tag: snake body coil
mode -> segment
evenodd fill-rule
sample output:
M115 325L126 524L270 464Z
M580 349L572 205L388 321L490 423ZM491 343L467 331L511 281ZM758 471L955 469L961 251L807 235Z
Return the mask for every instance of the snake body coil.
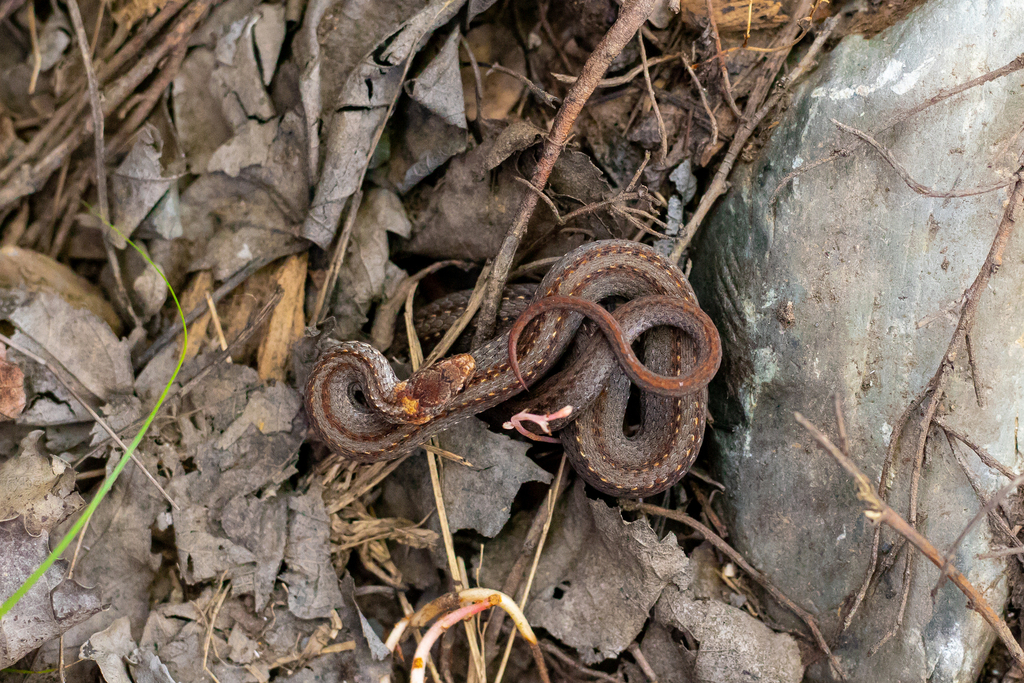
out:
M611 329L620 354L645 330L643 366L655 375L654 386L641 385L641 425L637 433L625 436L622 425L631 384L605 336L594 337L567 369L530 392L531 404L553 409L573 404L574 414L559 434L574 467L590 485L612 495L642 497L661 491L678 481L695 459L704 432L708 381L720 363L721 347L716 330L696 303L692 289L679 269L645 245L618 240L593 242L576 249L556 264L541 282L518 341L518 363L525 381L542 379L571 344L584 317L571 304L544 303L545 297L571 297L593 302L621 296L630 302L616 311ZM367 344L352 341L334 345L319 358L306 383L306 406L314 429L337 457L362 462L390 460L417 448L431 436L468 417L503 403L523 391L509 363L509 332L468 354L457 355L423 370L401 383L382 354Z

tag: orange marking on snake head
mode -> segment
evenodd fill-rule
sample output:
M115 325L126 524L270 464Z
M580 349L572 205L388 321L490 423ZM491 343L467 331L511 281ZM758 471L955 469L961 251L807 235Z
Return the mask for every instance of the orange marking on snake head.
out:
M476 367L475 360L468 354L460 354L441 361L416 373L409 379L397 384L394 390L395 399L402 407L404 413L409 422L415 424L422 424L437 416L463 389L474 374Z

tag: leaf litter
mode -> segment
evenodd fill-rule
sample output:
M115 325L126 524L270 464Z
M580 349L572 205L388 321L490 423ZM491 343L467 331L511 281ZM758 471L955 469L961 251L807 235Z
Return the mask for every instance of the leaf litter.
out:
M681 527L655 531L647 517L624 514L578 481L560 498L549 521L541 513L558 461L474 418L441 435L438 448L463 460L443 463L438 483L446 520L441 521L423 455L392 463L318 468L326 453L311 437L300 396L321 336L366 339L375 313L427 259L487 260L495 254L527 187L564 86L552 73L576 73L619 12L613 3L581 2L579 11L528 2L300 2L160 0L108 9L99 1L81 3L86 25L96 28L97 65L113 63L118 77L137 64L149 69L108 125L107 172L112 220L124 235L134 236L180 295L190 331L185 364L136 456L166 495L132 465L124 470L74 546L0 622L0 666L37 671L72 662L60 680L151 683L402 680L414 643L392 654L383 640L398 619L461 584L508 590L509 571L543 547L525 604L556 665L637 680L636 646L660 669L659 680L690 680L678 672L724 681L744 667L772 680L789 680L803 671L793 640L692 586L695 570ZM67 528L122 453L55 372L124 440L133 436L173 373L182 344L161 275L84 207L95 199L95 166L83 135L67 150L57 146L88 119L81 59L59 2L46 10L16 2L4 31L19 37L0 46L0 226L0 325L13 341L47 360L45 367L11 347L0 369L0 596L8 597L49 552L49 535ZM638 219L656 227L658 210L648 194L632 214L588 209L567 226L561 215L616 199L640 167L646 186L671 194L670 172L704 166L722 146L709 135L736 132L726 106L713 127L686 77L661 66L650 75L670 95L655 113L636 74L608 97L596 97L553 169L545 203L533 214L524 244L524 260L562 255L585 240L634 236ZM702 2L678 16L660 5L644 31L653 49L708 49ZM452 628L437 667L461 680L480 680L473 668L497 659ZM755 35L771 37L795 3L756 3ZM425 277L416 304L473 284L466 273ZM516 645L506 678L536 680L528 652ZM618 76L640 64L634 42L612 66ZM644 166L665 135L674 143L669 158ZM699 72L719 105L723 98L707 67ZM735 667L713 653L746 648ZM390 355L399 371L409 373L404 350ZM116 79L103 67L100 87L108 94ZM754 63L741 51L728 54L735 66ZM31 56L29 35L39 42L40 61ZM454 554L466 569L451 577ZM128 336L134 315L146 325ZM167 59L143 62L158 49Z

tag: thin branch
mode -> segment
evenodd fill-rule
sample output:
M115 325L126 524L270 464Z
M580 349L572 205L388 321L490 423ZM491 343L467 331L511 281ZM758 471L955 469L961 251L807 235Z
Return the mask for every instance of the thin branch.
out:
M471 69L474 77L474 99L476 114L475 119L478 123L482 118L483 87L482 78L480 72L480 67L468 41L464 36L460 35L460 41L462 48L466 51L471 65Z
M617 19L596 47L585 64L578 80L570 89L553 121L551 131L546 137L531 181L536 189L543 190L577 117L611 62L633 36L653 9L654 0L631 0L622 5ZM492 274L488 281L485 298L480 311L473 346L479 346L493 335L500 299L517 250L538 200L536 193L527 193L524 197L495 259Z
M962 84L943 90L907 111L897 114L882 126L874 131L876 135L892 127L926 109L942 101L975 87L999 78L1024 68L1024 52L1005 65Z
M469 324L477 313L483 300L487 279L490 274L490 265L485 265L467 302L465 310L453 326L448 329L442 338L437 344L425 361L425 365L431 365L444 355L453 345Z
M530 92L544 105L551 108L557 108L561 103L561 99L556 96L549 93L544 90L531 80L522 74L496 63L491 64L487 63L480 63L480 66L488 69L488 73L493 71L507 75L515 78L525 85Z
M553 482L549 488L546 500L547 512L541 533L534 550L532 563L518 605L520 610L524 610L544 547L553 517L555 504L560 493L567 457L563 454L560 464ZM495 683L501 683L514 642L517 631L512 631L510 636L497 674L494 679Z
M404 302L410 288L425 277L445 267L456 266L466 271L471 265L467 262L454 260L436 261L418 272L403 279L396 289L394 294L378 307L371 330L371 342L377 349L384 351L390 347L394 339L394 333L396 318Z
M643 63L629 70L626 74L614 77L601 79L597 84L596 89L602 89L622 86L628 84L643 72ZM685 59L685 53L680 52L678 53L670 54L653 57L648 60L648 66L653 66L679 58ZM555 80L559 82L571 85L576 83L578 79L577 77L552 72L551 77Z
M1017 488L1020 484L1024 483L1024 474L1021 474L997 491L988 501L984 501L976 514L960 533L945 555L943 564L940 568L940 579L931 593L933 600L948 576L948 571L959 547L967 535L977 524L981 519L994 512L998 504Z
M724 98L738 121L743 118L743 114L739 109L732 95L727 67L722 50L720 37L716 21L714 17L714 9L712 0L706 0L706 6L708 14L709 25L713 36L716 53L714 59L719 62L722 81L722 87Z
M986 498L979 480L969 466L964 455L960 453L954 445L952 436L946 432L945 437L954 458L972 487L982 505L986 505ZM1014 534L1004 516L994 510L989 512L990 520L1003 537L1003 542L1010 546L1010 549L1019 549L1024 550L1024 544ZM978 559L984 559L984 554L978 554ZM1018 557L1018 561L1024 563L1024 557Z
M831 118L832 123L842 130L858 137L875 149L913 191L924 196L936 198L960 198L980 195L1004 188L1014 183L1017 178L1012 178L1003 182L988 186L961 191L939 192L914 180L906 170L894 157L892 153L871 136L864 132Z
M33 62L33 66L27 91L28 95L33 95L37 84L37 80L40 73L42 60L41 51L39 46L36 16L33 2L28 6L27 18Z
M894 115L890 120L874 131L876 136L928 108L969 89L983 84L1017 71L1024 67L1024 52L1008 64L961 84L940 92L932 97L906 111ZM783 182L787 182L800 173L804 168L809 169L831 161L838 157L833 155L809 162L789 175ZM781 189L776 187L776 193Z
M214 302L218 303L237 287L262 268L291 253L266 256L254 260L225 280L223 284L212 292L211 297ZM143 367L164 348L175 340L181 332L181 327L170 327L148 348L133 362L133 367L137 372ZM189 325L208 311L207 301L202 300L189 312L185 316L185 326Z
M78 5L77 0L68 0L67 5L81 54L87 81L94 141L95 177L97 192L97 206L100 222L106 227L110 222L110 218L106 180L104 134L104 114L98 82L91 57L88 39ZM143 323L135 311L124 284L116 251L112 242L115 234L107 229L104 234L104 246L115 284L116 297L124 310L129 314L135 328L139 328ZM119 238L123 247L123 238Z
M705 91L696 74L684 55L680 60L696 86L700 99L711 126L711 139L707 146L712 147L718 142L718 130L717 121L710 107Z
M766 63L765 88L755 88L747 98L747 112L740 120L740 124L727 151L709 187L701 199L696 210L677 241L670 258L674 262L678 262L717 199L723 195L728 188L727 179L740 153L758 125L779 103L789 87L813 66L827 39L837 24L840 14L824 21L819 33L805 55L791 74L780 81L771 97L761 105L763 95L761 91L769 86L788 54L787 49L771 56ZM794 18L778 37L785 42L791 41L800 30L800 20ZM811 0L802 0L793 17L804 16L811 6Z
M961 310L960 317L951 339L935 373L921 392L904 412L898 424L900 432L894 430L883 469L883 477L880 486L887 485L888 473L887 467L891 462L902 427L910 413L919 402L928 396L915 453L915 464L911 485L910 524L916 524L917 508L917 495L924 452L924 446L930 426L958 355L958 350L966 335L973 326L978 305L992 275L1001 266L1003 253L1016 224L1016 214L1024 199L1024 180L1021 176L1024 154L1018 160L1017 178L987 257L974 281L964 294L965 303ZM895 626L874 649L890 637L901 621L909 589L910 565L912 560L908 557L904 573L904 593ZM895 557L895 550L889 557Z
M646 51L643 38L642 31L637 31L637 37L643 70L644 79L651 104L657 121L661 145L660 150L659 163L667 157L668 151L667 131L665 125L654 91L653 85L651 79Z
M323 286L317 293L312 314L310 319L313 325L319 325L326 316L330 297L337 280L351 237L363 195L361 189L356 189L348 203L348 212L340 235L334 249ZM356 187L361 187L362 179Z
M934 423L947 434L954 437L973 451L984 465L997 472L1008 479L1012 479L1016 476L1014 472L995 458L983 447L979 445L961 432L947 424L944 420L939 419L935 419Z
M92 131L92 118L79 122L79 116L88 102L88 97L83 93L62 106L47 125L33 137L32 143L0 171L0 181L12 179L0 188L0 208L6 207L21 197L38 191L48 179L85 140ZM214 0L194 0L184 11L156 48L137 60L130 70L104 90L102 113L106 116L115 111L159 65L170 52L186 41L195 27L209 9ZM46 154L26 171L22 168L43 145L52 141L57 142ZM66 135L56 135L67 121L73 126ZM110 70L109 65L99 70L98 75L101 81ZM177 0L168 4L167 8L184 5L184 0ZM34 151L27 155L28 147ZM163 10L157 17L163 16Z
M773 210L778 195L782 188L792 180L797 177L817 167L831 162L839 158L847 158L851 156L852 152L846 149L835 149L828 156L821 158L815 161L804 164L788 174L781 180L773 191L767 203L769 212Z
M795 419L815 440L855 481L858 497L868 508L863 512L868 519L878 524L885 524L904 537L937 567L943 567L943 558L931 543L904 520L890 507L876 495L869 480L846 455L841 452L825 435L799 413L794 413ZM987 602L983 594L978 591L956 567L949 567L949 577L967 598L968 606L979 614L997 633L1018 666L1024 666L1024 652L1006 624Z
M518 593L532 557L536 554L549 519L560 495L567 489L570 473L563 469L558 477L552 484L548 495L537 510L523 541L516 559L508 573L501 588L502 592L511 595ZM502 628L504 617L504 612L494 612L484 628L485 636L485 647L488 663L497 655L497 642Z

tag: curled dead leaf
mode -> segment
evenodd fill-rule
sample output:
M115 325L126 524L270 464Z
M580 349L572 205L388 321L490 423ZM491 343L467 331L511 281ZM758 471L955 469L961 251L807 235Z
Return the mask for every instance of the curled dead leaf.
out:
M0 421L10 421L18 417L23 411L26 405L26 396L24 382L24 374L20 367L6 360L6 347L0 345Z

